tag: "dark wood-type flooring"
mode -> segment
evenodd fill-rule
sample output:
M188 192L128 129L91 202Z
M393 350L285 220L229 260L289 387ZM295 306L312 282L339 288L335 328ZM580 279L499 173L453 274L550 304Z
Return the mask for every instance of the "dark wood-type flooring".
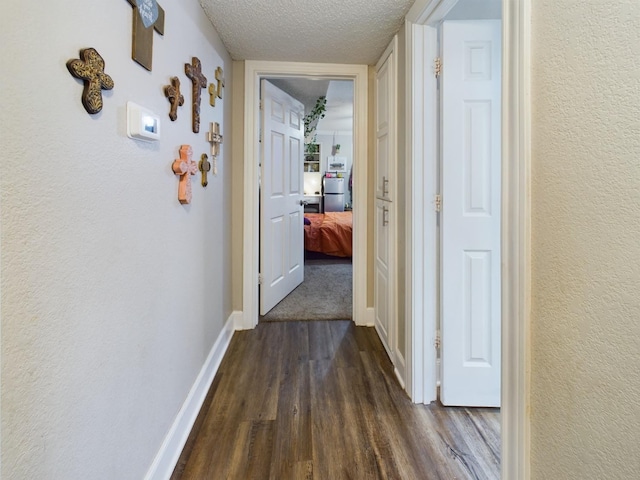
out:
M499 410L444 407L438 404L414 405L397 383L392 366L373 328L354 327L350 321L260 323L254 330L235 333L171 479L271 479L275 480L402 479L500 479Z

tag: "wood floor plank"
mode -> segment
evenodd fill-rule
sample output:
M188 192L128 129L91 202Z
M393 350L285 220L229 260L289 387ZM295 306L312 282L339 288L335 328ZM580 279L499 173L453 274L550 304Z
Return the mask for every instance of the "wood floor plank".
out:
M171 480L244 479L302 480L347 479L425 479L429 480L476 479L498 480L500 462L499 413L498 409L448 408L436 403L415 406L398 384L393 368L374 329L354 326L351 321L279 322L262 323L253 331L236 332L208 395L209 403L201 413Z
M293 322L288 325L286 334L287 340L283 343L282 354L283 365L279 387L279 395L277 408L278 414L275 421L274 446L273 456L270 468L270 478L276 479L296 478L300 470L307 468L306 464L312 460L311 404L310 381L308 362L308 330L303 322Z

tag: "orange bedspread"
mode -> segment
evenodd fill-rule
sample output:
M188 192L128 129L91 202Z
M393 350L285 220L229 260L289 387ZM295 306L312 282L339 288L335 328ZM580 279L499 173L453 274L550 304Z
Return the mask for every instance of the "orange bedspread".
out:
M324 214L306 213L304 216L310 220L311 225L304 225L305 235L305 249L310 251L323 253L329 255L344 257L352 257L352 211L347 212L328 212Z

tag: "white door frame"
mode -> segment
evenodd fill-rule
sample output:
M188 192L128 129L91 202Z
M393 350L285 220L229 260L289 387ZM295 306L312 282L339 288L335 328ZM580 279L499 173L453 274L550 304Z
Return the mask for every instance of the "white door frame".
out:
M367 140L368 67L364 65L349 65L258 61L245 61L244 93L244 174L243 239L243 324L240 328L251 329L258 324L259 225L258 215L259 209L259 148L258 143L259 121L259 86L260 78L267 77L282 76L352 80L354 84L354 124L353 163L356 173L354 195L353 226L353 320L356 325L372 325L372 312L367 307L367 174L368 167Z
M528 412L530 380L530 200L530 72L531 0L502 0L503 59L502 66L502 222L501 230L502 298L502 381L501 403L502 479L525 480L529 478L530 429ZM458 0L417 0L407 15L406 42L406 119L408 127L405 138L410 167L407 177L412 179L407 197L411 220L407 224L407 294L406 298L407 330L408 390L413 400L420 403L428 403L435 398L436 372L435 330L436 296L436 236L433 200L437 186L437 95L432 61L437 55L435 27Z

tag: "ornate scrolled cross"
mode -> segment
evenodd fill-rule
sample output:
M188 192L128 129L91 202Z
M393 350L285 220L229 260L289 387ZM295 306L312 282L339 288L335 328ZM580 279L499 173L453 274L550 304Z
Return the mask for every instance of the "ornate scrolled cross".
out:
M101 111L103 104L101 89L108 90L114 88L114 83L111 77L104 72L105 62L98 52L93 48L80 49L80 59L72 59L67 62L66 65L71 75L84 81L84 90L82 96L82 103L88 113L95 114Z
M181 204L190 204L192 197L191 175L195 175L198 171L198 167L195 161L192 160L192 149L190 145L182 145L179 152L180 158L175 160L172 165L172 169L175 174L180 176L179 182L178 197Z
M178 77L171 77L171 84L164 87L165 96L167 97L171 105L169 116L172 121L175 121L177 118L177 110L178 106L182 106L184 103L184 97L180 91L180 81Z
M194 133L199 133L200 121L200 113L201 89L207 88L207 78L202 73L200 60L196 57L192 57L192 64L185 64L185 75L191 80L193 85L192 92L192 129Z
M217 157L219 153L219 146L223 141L223 137L220 133L220 127L219 123L215 122L210 122L210 130L207 134L207 140L211 145L211 153L213 165L213 175L217 175Z

